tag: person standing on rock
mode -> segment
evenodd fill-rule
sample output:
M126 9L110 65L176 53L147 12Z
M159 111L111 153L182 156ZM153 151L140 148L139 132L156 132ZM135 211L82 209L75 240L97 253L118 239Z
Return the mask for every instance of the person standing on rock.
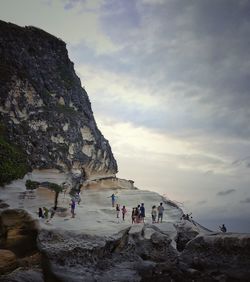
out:
M158 205L158 224L161 219L161 224L163 219L163 214L164 210L163 203L160 203L159 207Z
M157 211L155 204L152 208L151 214L152 218L152 223L156 223Z
M140 203L137 207L137 223L140 223L141 218L140 215Z
M110 196L111 198L112 203L112 207L114 207L115 203L115 194L113 194ZM108 198L109 198L109 197L108 197Z
M145 210L144 203L142 203L140 207L140 218L143 222L144 223L145 214Z
M135 223L139 223L139 212L138 207L136 207L134 213L134 221Z
M136 208L133 208L131 216L132 221L132 225L134 223L136 223Z
M122 216L123 222L125 219L125 215L127 212L126 208L124 205L122 208Z
M119 204L116 204L116 210L117 218L119 218L120 211L120 207Z
M70 207L71 205L71 210L72 218L76 217L75 216L75 202L72 198L71 202Z

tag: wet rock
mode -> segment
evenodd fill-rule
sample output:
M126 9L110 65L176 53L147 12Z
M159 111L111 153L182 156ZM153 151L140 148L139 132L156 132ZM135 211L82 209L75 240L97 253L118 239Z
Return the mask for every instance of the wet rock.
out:
M6 250L0 249L0 274L3 274L11 271L15 269L17 266L18 265L16 257L14 253L8 250Z

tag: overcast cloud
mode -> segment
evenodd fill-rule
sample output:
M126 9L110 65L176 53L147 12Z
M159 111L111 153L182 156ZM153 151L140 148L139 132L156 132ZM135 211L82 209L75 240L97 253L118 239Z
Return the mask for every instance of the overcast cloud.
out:
M248 206L250 177L250 92L250 1L246 0L128 0L42 0L38 1L20 0L1 1L0 18L21 25L33 25L42 28L66 41L70 57L81 80L89 95L98 125L105 136L110 142L119 167L119 177L133 179L138 187L153 190L166 195L172 199L182 203L184 211L193 212L194 217L216 230L223 219L229 230L250 231L250 211Z

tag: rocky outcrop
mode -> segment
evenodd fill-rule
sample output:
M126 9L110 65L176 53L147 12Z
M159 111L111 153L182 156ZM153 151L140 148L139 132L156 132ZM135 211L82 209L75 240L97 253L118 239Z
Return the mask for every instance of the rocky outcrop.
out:
M23 210L5 209L0 214L0 275L1 273L0 281L40 281L38 280L24 280L24 272L31 273L35 277L41 275L41 258L37 248L37 243L36 243L38 231L38 226L37 221L32 218L28 213ZM18 268L19 270L9 274L9 273ZM28 273L25 279L30 275Z
M17 256L22 257L32 253L36 250L36 240L38 229L37 221L32 218L26 211L22 210L15 210L8 209L4 210L0 213L0 237L1 239L0 244L0 248L8 249L14 252Z
M176 224L177 236L185 234L185 227L189 232L182 250L178 251L173 243L174 238L170 232L161 230L161 225L141 224L135 224L112 236L97 236L62 230L53 230L37 229L36 223L24 212L20 210L3 210L1 216L0 275L0 281L18 281L69 281L76 282L85 281L89 282L96 281L106 282L111 281L167 281L249 281L250 247L250 234L212 233L200 233L196 236L192 229L192 222L180 222L181 229ZM193 224L193 230L198 231L197 226ZM187 239L190 234L190 240Z
M171 241L168 235L163 233L157 227L139 225L135 225L111 237L102 237L86 235L80 235L70 232L42 231L39 235L39 247L48 263L46 268L48 272L44 275L51 278L52 274L59 281L112 281L145 281L153 277L171 277L171 272L170 268L174 265L178 254L171 244ZM161 272L166 271L164 275Z
M25 152L29 165L33 168L55 168L66 171L73 171L76 176L86 178L92 175L114 175L117 171L117 165L108 142L98 129L95 121L88 96L85 90L81 87L81 83L74 70L73 63L69 60L66 45L63 41L39 29L32 27L22 27L0 21L0 122L5 130L4 136L9 143L17 145Z
M189 242L186 246L180 257L180 261L184 264L188 265L196 277L209 277L213 281L249 281L250 273L249 264L250 266L250 234L212 233L210 234L205 234L197 236L197 237Z
M0 249L0 275L6 272L9 272L13 270L17 267L17 261L16 257L14 253L8 250Z
M137 189L134 185L134 181L130 180L122 179L115 177L102 177L100 178L90 179L84 182L82 186L85 189L102 189L106 188L111 189Z
M136 224L117 234L109 237L102 237L86 235L60 231L41 231L39 235L39 247L46 262L46 270L45 277L49 277L53 277L54 281L71 281L76 282L84 280L89 282L95 281L162 281L248 281L249 273L250 254L249 252L250 236L237 234L201 234L190 240L185 246L182 252L179 252L175 249L170 236L168 232L164 232L154 225L148 225ZM46 278L45 281L50 281Z
M184 250L187 243L193 239L199 234L199 230L194 224L187 220L184 220L180 223L175 225L175 227L177 231L177 235L175 239L176 243L176 247L179 252L180 250L180 252Z

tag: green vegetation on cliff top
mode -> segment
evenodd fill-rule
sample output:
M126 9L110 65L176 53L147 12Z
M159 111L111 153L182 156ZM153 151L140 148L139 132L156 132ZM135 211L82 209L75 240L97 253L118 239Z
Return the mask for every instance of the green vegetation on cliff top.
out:
M25 156L21 149L19 148L15 145L11 144L5 139L4 132L4 127L0 122L0 186L2 186L6 184L11 182L11 181L19 178L23 178L25 174L29 171L29 167Z

